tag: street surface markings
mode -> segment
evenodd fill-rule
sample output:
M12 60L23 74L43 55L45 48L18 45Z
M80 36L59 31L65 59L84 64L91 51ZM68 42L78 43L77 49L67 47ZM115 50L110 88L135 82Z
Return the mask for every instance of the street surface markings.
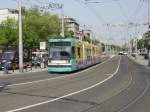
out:
M106 76L109 76L113 74L111 74L106 74Z
M144 95L148 90L150 86L150 83L148 79L146 78L145 77L147 85L146 86L143 92L136 98L130 103L125 106L123 106L125 107L120 110L117 112L122 112L126 110L128 108L135 103L144 96Z
M102 81L96 84L84 89L71 93L57 98L43 102L31 105L20 108L7 111L5 112L15 112L27 109L41 105L49 103L60 100L61 99L71 96L72 96L79 93L86 91L98 86L103 83L107 81L113 77L115 75L116 75L120 67L121 57L120 57L119 61L118 66L115 72L109 76L109 77Z
M79 72L73 73L71 76L70 74L68 75L60 76L52 78L44 79L45 80L40 80L28 82L15 84L8 85L8 87L17 86L19 86L29 84L38 83L46 81L54 80L63 78L68 77L70 77L76 75L80 73L82 73L86 71L88 71L97 67L98 66L103 64L107 62L113 58L115 56L113 56L109 59L108 59L105 61L101 63L91 67L87 69L83 70Z

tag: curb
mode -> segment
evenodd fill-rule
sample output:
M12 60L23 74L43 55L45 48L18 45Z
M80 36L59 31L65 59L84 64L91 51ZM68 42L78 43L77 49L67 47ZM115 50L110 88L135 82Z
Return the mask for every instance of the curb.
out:
M40 72L47 71L47 68L43 68L45 69L40 69L30 70L22 72L16 71L15 72L11 71L10 73L10 70L8 74L4 74L3 71L0 71L0 77L4 77L8 76L6 77L18 75L29 74L34 73L38 72L36 73Z
M149 69L150 69L150 67L149 67L146 65L142 65L142 64L138 62L130 56L128 55L127 55L129 59L136 63L136 64L141 65L146 68Z

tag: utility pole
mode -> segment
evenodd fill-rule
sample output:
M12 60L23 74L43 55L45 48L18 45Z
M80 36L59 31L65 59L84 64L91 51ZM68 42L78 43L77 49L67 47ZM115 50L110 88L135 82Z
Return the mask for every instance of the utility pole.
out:
M130 48L129 49L129 53L131 57L132 53L132 38L130 38L129 41L129 46Z
M105 48L105 52L107 55L107 43L104 43Z
M90 31L90 37L91 41L90 39L91 49L91 61L93 58L93 41L92 43L93 39L93 34L91 29Z
M137 51L138 53L137 48L137 40L138 40L136 36L135 39L135 57L137 60Z
M148 0L148 34L150 31L150 0ZM150 48L147 48L149 49L148 50L148 53L149 57L148 62L148 66L150 66ZM148 43L149 43L149 46L150 47L150 40ZM147 35L149 36L149 34ZM150 37L149 37L149 38L150 38Z
M61 8L61 13L62 23L62 27L61 36L64 37L65 36L64 33L64 17L63 8L63 4Z
M22 6L22 0L18 0L18 7L19 13L18 17L19 25L19 71L22 72L23 72L23 46L22 33L22 13L21 6L22 8L21 4Z

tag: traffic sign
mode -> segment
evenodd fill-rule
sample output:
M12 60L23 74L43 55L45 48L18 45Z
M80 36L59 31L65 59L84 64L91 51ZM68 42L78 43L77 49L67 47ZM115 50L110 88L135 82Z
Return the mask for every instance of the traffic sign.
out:
M46 48L46 42L40 42L40 48L41 50L45 50Z

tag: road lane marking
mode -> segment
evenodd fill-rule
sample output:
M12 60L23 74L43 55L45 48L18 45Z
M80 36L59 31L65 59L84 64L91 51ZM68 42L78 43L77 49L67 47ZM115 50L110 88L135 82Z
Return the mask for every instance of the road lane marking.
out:
M104 74L107 76L113 75L111 74Z
M31 105L20 108L7 111L5 112L15 112L27 109L41 105L49 103L60 100L61 99L74 95L80 93L91 89L98 86L103 83L107 81L113 77L115 75L116 75L119 69L121 60L121 57L120 57L118 66L115 72L110 76L104 80L96 84L84 89L71 93L57 98L43 102L42 102L35 104Z
M38 83L46 81L54 80L64 78L73 76L77 74L82 73L86 71L88 71L97 67L98 66L99 66L111 60L114 56L112 57L109 59L108 59L105 61L101 63L91 67L87 69L83 70L82 71L71 74L62 76L60 76L52 78L45 79L41 80L33 81L22 83L14 84L8 85L8 87L17 86L19 86L29 84Z
M147 85L146 86L143 92L136 98L130 103L125 106L120 110L117 112L122 112L126 110L128 108L135 103L144 96L144 95L148 90L150 86L150 83L148 79L146 78L145 77Z

